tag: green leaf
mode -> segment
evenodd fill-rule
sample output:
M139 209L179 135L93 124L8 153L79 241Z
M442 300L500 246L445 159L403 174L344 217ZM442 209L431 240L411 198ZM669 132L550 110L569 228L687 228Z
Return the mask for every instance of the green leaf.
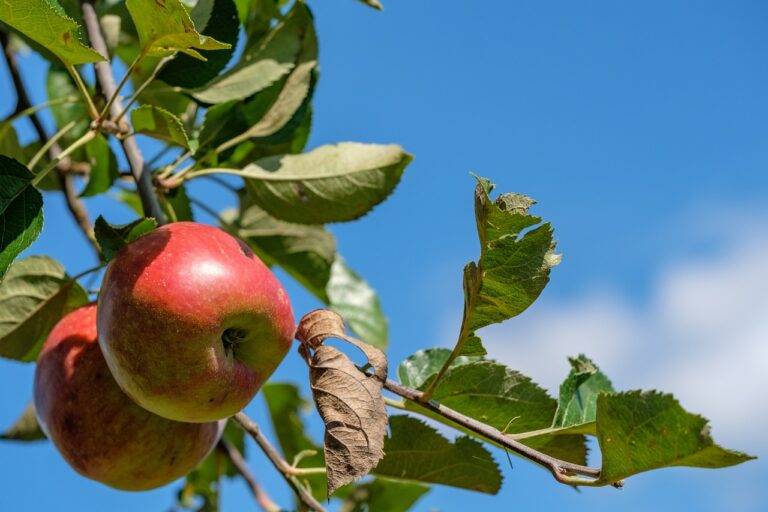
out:
M197 159L203 161L207 159L219 166L240 168L264 157L289 153L293 154L303 151L308 138L312 117L311 101L316 80L313 78L308 92L302 103L291 117L273 117L271 113L290 113L291 109L284 110L280 107L288 104L277 101L290 97L283 92L287 79L281 81L243 101L233 101L213 106L207 111L199 136L201 149ZM248 133L251 128L257 125L266 126L262 121L271 119L280 121L270 125L276 127L282 124L274 133L261 137L249 138L253 132Z
M17 133L12 123L8 120L0 122L0 154L20 161L24 161L24 152L22 146L20 145Z
M135 133L140 133L175 144L190 149L195 148L190 146L190 142L181 121L176 116L160 107L149 105L143 105L131 111L131 119Z
M161 205L170 222L193 221L193 214L189 198L186 191L186 187L182 184L161 195L160 197Z
M373 289L355 272L348 267L343 259L338 254L331 268L331 275L326 287L326 291L330 308L341 315L352 330L364 341L381 349L386 349L388 336L388 324L380 305L378 297Z
M284 456L288 462L292 462L297 455L308 450L314 451L315 455L308 455L302 458L297 467L324 467L323 451L306 435L301 413L310 409L310 404L300 396L298 388L294 384L282 383L266 383L262 388L270 415L272 425ZM314 496L321 501L326 499L327 482L325 475L309 475L301 478L309 482Z
M113 197L122 203L132 211L138 215L143 217L143 208L140 197L135 190L128 190L122 189L117 192L117 194Z
M151 218L141 218L127 224L121 225L111 225L100 215L95 222L94 231L105 261L110 261L117 253L122 248L157 227L157 223L155 219Z
M284 155L264 158L238 171L228 170L245 178L247 190L252 199L273 216L286 221L307 224L318 224L354 220L364 215L388 196L397 184L411 157L398 146L351 143L343 143L335 145L323 146L299 155Z
M199 0L189 14L195 26L204 28L201 33L231 46L228 50L208 51L200 52L208 61L202 61L180 54L165 66L157 78L172 86L191 88L203 86L225 68L231 57L238 39L239 25L236 6L232 0Z
M24 410L20 417L8 428L0 434L0 439L6 440L23 441L35 441L45 439L46 437L37 420L34 404L31 401Z
M301 47L295 66L288 76L281 85L281 89L274 102L257 123L249 127L245 132L238 136L232 144L250 139L272 136L282 129L293 119L302 107L306 106L312 94L316 80L316 73L318 54L317 40L309 9L303 3L296 3L296 9L306 13L306 29L302 36Z
M235 100L241 100L267 88L288 74L296 66L296 62L308 37L314 39L314 30L312 26L312 18L308 8L302 2L297 2L285 19L281 22L261 41L246 50L237 65L209 83L205 88L191 92L196 99L207 104L218 104Z
M548 281L551 267L559 263L560 257L554 253L553 229L549 223L541 223L541 218L530 215L527 210L536 202L525 196L517 194L502 194L493 202L488 195L495 185L480 177L475 193L475 208L478 233L481 246L481 255L478 264L470 263L465 269L466 310L465 321L469 332L519 315L536 300Z
M446 374L432 397L444 405L508 433L520 433L550 427L557 403L540 387L529 378L494 361L475 361L451 367Z
M56 0L5 0L0 3L0 20L42 46L54 54L66 64L74 65L101 61L105 58L93 49L85 45L80 41L78 24L68 16Z
M326 287L331 275L331 267L336 257L336 240L324 227L289 223L273 217L257 205L241 202L241 211L238 217L234 219L234 211L224 216L231 220L231 225L224 227L233 231L233 234L242 239L269 265L279 265L311 292L324 302L328 303Z
M549 430L556 408L556 402L546 392L527 377L495 362L482 360L478 357L459 356L452 361L440 384L436 389L432 398L444 405L504 432L512 435L525 444L545 453L562 459L581 464L586 463L586 449L584 437L577 432ZM397 375L406 386L427 389L450 356L450 351L446 349L432 349L418 352L401 363ZM484 441L488 440L408 400L405 407Z
M14 159L0 155L0 221L4 227L0 235L0 284L13 260L37 238L42 228L43 221L42 196L31 184L34 176L27 168Z
M557 428L566 428L595 422L597 398L600 393L613 393L614 389L610 381L591 360L582 354L575 358L569 358L572 368L568 376L560 387L558 405L553 422L552 427Z
M77 124L63 136L61 140L62 147L66 147L80 137L89 129L90 119L85 104L82 102L51 105L50 110L57 127L61 128L73 121ZM79 91L68 71L61 66L52 64L48 71L46 78L46 91L49 100L55 100L81 96Z
M142 50L147 55L161 57L171 55L177 50L197 59L205 60L204 56L196 50L217 50L230 49L230 45L199 33L182 3L178 0L126 0L126 5L136 27Z
M554 253L555 243L550 223L542 223L540 218L531 215L527 212L536 201L519 194L502 194L493 202L489 196L495 185L486 179L478 177L475 192L475 214L481 250L479 261L467 264L464 269L464 311L461 329L451 356L444 366L449 365L453 358L462 355L476 355L485 353L479 338L474 334L477 329L509 319L521 313L535 301L548 282L550 269L560 262L560 256Z
M114 182L120 175L117 160L106 138L100 133L85 146L86 157L91 168L89 179L86 186L80 195L83 197L88 197L100 194L109 190Z
M436 374L449 358L451 350L443 348L433 348L418 351L400 363L398 367L398 377L401 383L405 386L416 389L420 388L432 377ZM470 357L464 356L460 356L453 361L452 367L477 361L481 358L474 356Z
M753 459L750 455L722 448L714 443L707 420L700 416L686 412L672 395L651 391L632 391L618 394L600 394L597 398L597 435L602 455L601 481L608 483L616 482L634 474L664 467L679 466L710 468L720 468L738 464Z
M50 331L63 316L88 302L87 294L79 284L67 276L62 265L50 258L43 256L32 256L14 263L8 271L5 279L0 285L0 356L26 362L35 360L44 341Z
M249 204L247 198L242 203L239 218L233 212L223 215L226 223L223 227L246 242L268 265L279 265L313 294L335 311L342 315L350 327L361 339L382 349L387 347L387 322L375 292L362 278L349 268L341 257L336 254L336 243L334 237L321 226L295 224L279 220L271 216L257 205Z
M373 471L374 474L395 479L446 485L492 494L496 494L500 489L502 478L498 466L489 452L479 443L467 437L459 437L452 443L424 422L408 416L392 416L390 420L390 435L386 438L384 447L385 457Z
M392 480L384 478L376 478L369 482L357 485L345 498L341 510L348 512L370 512L375 511L398 512L406 512L425 494L429 491L429 487L421 484Z

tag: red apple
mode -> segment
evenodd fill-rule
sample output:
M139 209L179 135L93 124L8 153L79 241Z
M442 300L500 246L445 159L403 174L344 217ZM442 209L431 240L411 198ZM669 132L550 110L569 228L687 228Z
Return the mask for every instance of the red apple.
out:
M41 351L35 374L35 406L42 428L71 466L82 475L116 488L126 490L144 490L162 486L183 476L200 463L217 442L220 432L218 423L180 423L162 418L139 407L123 392L112 377L102 355L97 339L95 303L80 308L65 316L52 330Z
M123 390L144 408L168 419L190 422L205 422L229 417L245 407L283 359L290 347L295 329L294 319L288 297L278 280L244 242L215 227L188 222L181 222L160 227L121 249L108 266L99 295L98 325L100 345L114 377Z

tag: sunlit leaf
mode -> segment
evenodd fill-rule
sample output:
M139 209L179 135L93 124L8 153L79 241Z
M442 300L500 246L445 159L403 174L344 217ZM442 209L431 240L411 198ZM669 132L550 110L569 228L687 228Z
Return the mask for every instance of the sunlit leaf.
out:
M617 394L600 394L597 398L597 435L602 456L601 481L612 483L641 472L671 466L682 466L708 468L721 468L741 463L753 459L750 455L726 449L715 444L711 436L708 421L703 417L686 412L672 395L651 391L645 392L634 391Z
M0 285L0 356L26 362L35 360L46 337L57 322L65 315L88 302L87 294L81 286L67 276L62 265L50 258L43 256L32 256L14 263L8 271L5 279Z
M189 88L200 87L208 82L224 69L229 61L236 45L239 31L239 23L237 17L237 10L233 0L199 0L190 12L190 17L196 27L206 27L200 32L205 36L211 37L219 41L230 45L230 49L211 51L204 50L200 52L207 60L203 61L188 56L184 54L180 54L164 67L157 77L169 85Z
M2 0L0 4L0 20L29 38L54 54L65 63L72 65L82 64L104 60L103 56L82 42L78 36L79 29L76 21L69 17L59 3L55 0Z
M151 56L167 56L179 51L197 59L205 60L204 56L197 50L220 50L229 49L231 45L220 42L213 38L200 34L196 29L194 24L182 3L178 0L126 0L126 5L134 22L143 52Z

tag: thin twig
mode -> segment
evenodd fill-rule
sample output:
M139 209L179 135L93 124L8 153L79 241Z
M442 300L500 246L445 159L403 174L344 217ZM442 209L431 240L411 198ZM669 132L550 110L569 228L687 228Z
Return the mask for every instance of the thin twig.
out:
M71 76L77 87L83 96L86 102L88 112L92 119L96 120L99 115L89 91L86 86L76 68L70 64L64 64L67 70Z
M561 460L536 450L511 438L495 428L485 424L431 400L424 401L424 394L420 391L403 386L388 378L383 384L386 389L435 413L538 464L549 470L557 481L563 483L571 485L605 485L597 482L600 476L600 469L576 464ZM571 475L580 475L590 477L586 479L570 476Z
M281 474L285 480L303 504L316 512L325 512L324 508L302 485L297 482L296 477L291 474L294 468L283 458L270 442L262 433L258 425L246 415L242 412L238 412L233 418L256 442L274 466Z
M217 449L228 458L246 482L258 505L266 512L280 512L281 507L274 502L258 483L253 475L239 450L233 445L224 439L221 439L217 445Z
M159 71L174 57L171 56L161 59L147 78L133 93L126 103L122 111L116 116L115 121L116 123L120 123L121 119L125 116L129 109L138 98L140 94L144 91L157 76Z
M69 172L68 164L60 158L62 150L58 143L50 144L49 155L52 161L57 163L57 170L61 186L64 193L68 209L93 249L97 258L100 258L100 251L94 235L87 210L82 202L77 196L74 189L74 178ZM17 96L17 102L14 115L27 115L40 141L44 144L48 138L46 132L38 115L38 107L32 105L29 96L22 80L19 66L15 56L8 45L7 34L0 32L0 40ZM47 106L51 106L54 102L47 102Z
M120 92L131 77L131 74L135 68L144 57L146 55L142 51L128 66L122 79L116 86L115 90L111 95L99 115L99 119L106 119L114 102L118 99ZM115 119L115 123L119 123L122 114Z
M32 157L27 164L28 169L32 170L54 144L58 144L58 141L72 129L77 124L76 121L71 121L63 126L63 127L47 140L44 141L40 149Z
M127 136L120 140L123 149L129 163L131 172L136 182L143 209L146 215L154 217L160 225L167 222L154 189L150 170L145 166L143 157L133 136ZM89 39L93 48L107 59L109 54L94 5L92 0L81 0L81 8ZM117 88L109 59L94 64L97 79L104 94L108 97L112 97L116 92ZM116 96L110 108L110 114L114 117L118 116L123 109L122 100ZM132 132L129 119L121 121L127 126L127 132Z

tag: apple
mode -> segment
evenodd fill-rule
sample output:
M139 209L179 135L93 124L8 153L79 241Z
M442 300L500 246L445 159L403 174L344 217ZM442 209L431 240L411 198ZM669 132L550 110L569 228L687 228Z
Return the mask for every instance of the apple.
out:
M215 445L220 435L220 425L216 422L191 424L172 421L153 414L136 405L120 388L112 377L97 342L96 305L90 304L71 312L58 322L44 343L35 372L34 397L36 411L42 428L69 464L80 474L115 488L134 491L151 489L171 482L185 475L202 461Z
M290 347L296 327L288 296L275 276L244 242L215 227L189 222L179 222L160 227L122 248L108 265L99 296L98 325L99 341L107 363L120 387L137 403L149 411L172 420L191 422L206 422L229 417L245 407L283 359Z

